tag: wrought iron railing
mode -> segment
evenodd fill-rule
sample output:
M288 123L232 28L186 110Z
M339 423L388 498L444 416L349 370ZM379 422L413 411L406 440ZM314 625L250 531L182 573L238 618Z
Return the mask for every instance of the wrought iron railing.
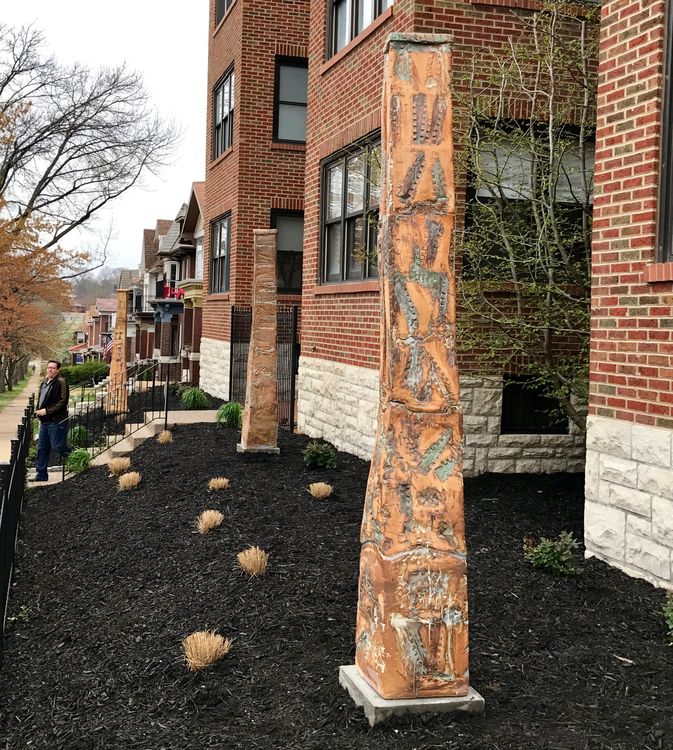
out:
M33 427L34 397L31 395L20 424L17 428L17 439L11 441L10 462L0 463L0 637L0 653L3 649L8 602L20 524L20 520L25 491L26 471L26 463L32 439Z

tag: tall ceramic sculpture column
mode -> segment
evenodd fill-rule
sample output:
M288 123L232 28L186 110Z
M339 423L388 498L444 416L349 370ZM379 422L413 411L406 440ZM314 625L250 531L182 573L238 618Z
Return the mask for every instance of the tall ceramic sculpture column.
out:
M450 77L451 56L447 38L430 35L392 35L388 41L385 60L382 139L383 169L379 269L382 304L382 339L378 425L363 514L356 642L356 667L342 667L341 682L359 702L344 670L362 680L384 699L421 703L418 699L450 698L457 710L480 711L484 703L478 694L469 690L466 555L464 532L462 467L462 427L455 342L455 291L451 242L455 214Z
M278 453L277 349L276 344L277 312L276 239L277 230L254 230L253 303L250 347L248 358L246 394L242 428L241 441L237 448L238 452Z

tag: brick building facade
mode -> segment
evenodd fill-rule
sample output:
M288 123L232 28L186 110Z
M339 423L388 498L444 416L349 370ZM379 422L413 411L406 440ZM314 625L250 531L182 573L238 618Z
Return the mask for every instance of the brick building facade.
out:
M358 3L353 0L312 3L309 48L309 100L307 136L303 299L302 304L302 354L299 367L298 426L301 432L327 439L339 447L367 459L371 454L378 397L379 333L379 294L376 273L366 257L356 257L350 248L356 243L373 246L372 230L377 210L371 170L376 168L372 152L379 136L384 41L391 32L452 33L454 82L465 81L474 62L479 75L486 77L490 71L478 69L485 50L505 49L510 39L517 40L530 33L529 21L539 4L530 0L454 0L415 2L404 0ZM477 376L475 360L465 351L461 355L461 393L465 415L465 473L582 470L584 457L583 436L570 428L566 434L506 433L502 428L503 400L503 372ZM463 227L468 176L464 160L456 159L457 228ZM456 153L465 152L466 125L459 95L453 103ZM521 111L514 107L504 117L521 120ZM369 14L362 24L357 14L364 7ZM353 198L363 184L365 194ZM334 197L340 189L344 201ZM461 83L454 83L458 95Z
M306 69L309 11L309 0L210 0L209 33L206 177L204 195L204 292L199 384L209 393L228 399L229 390L231 306L251 303L253 229L277 227L279 232L279 302L298 304L301 299L301 243L304 202L304 178L306 87Z
M587 439L585 528L587 551L633 574L673 589L673 251L671 156L671 71L673 64L670 7L664 0L604 0L602 8L601 50L596 147L596 197L594 213L591 386Z

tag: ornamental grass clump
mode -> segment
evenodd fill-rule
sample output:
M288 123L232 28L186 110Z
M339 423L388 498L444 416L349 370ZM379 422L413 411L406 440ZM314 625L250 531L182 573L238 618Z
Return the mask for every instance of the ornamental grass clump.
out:
M117 457L110 460L107 465L109 471L112 476L119 476L129 470L131 465L131 460L127 457Z
M669 645L673 646L673 592L667 592L665 601L662 610L666 624L668 628Z
M556 539L550 539L543 537L536 545L533 539L524 539L524 558L536 567L542 568L559 575L575 575L578 571L575 564L575 550L579 547L579 543L570 532L562 531Z
M253 546L237 554L238 565L247 573L251 576L260 576L266 574L269 555L259 547Z
M309 485L309 491L312 496L316 499L324 499L330 496L333 490L332 485L322 482L316 482Z
M69 472L80 473L89 468L90 464L91 458L88 452L85 448L77 448L69 454L66 460L66 470Z
M303 457L305 465L310 468L325 468L334 469L337 465L337 453L335 448L328 443L317 441L310 441L303 452Z
M119 490L124 491L132 489L138 486L141 480L141 474L136 471L132 471L121 475L119 478Z
M217 510L204 510L199 516L196 521L196 525L197 529L200 534L205 534L221 525L224 519L223 514Z
M231 649L232 642L215 631L196 631L183 639L182 645L185 661L189 671L199 671L215 663L225 656Z
M163 430L157 437L157 441L162 445L170 444L173 440L171 431L167 430Z
M236 402L230 401L220 406L217 412L216 419L217 424L237 429L240 429L242 424L242 405Z
M229 484L229 479L224 477L215 477L210 479L208 486L209 490L214 491L224 490L228 488Z
M190 410L201 409L207 409L210 405L210 401L206 393L201 389L197 387L191 387L184 390L180 398L182 404L185 408Z

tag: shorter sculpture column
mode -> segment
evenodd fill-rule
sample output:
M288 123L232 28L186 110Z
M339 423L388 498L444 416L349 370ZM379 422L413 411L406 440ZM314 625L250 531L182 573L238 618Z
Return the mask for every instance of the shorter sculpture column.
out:
M128 291L119 289L116 293L117 302L115 327L113 333L113 345L108 385L108 392L105 409L107 413L120 414L127 411L127 388L126 349L128 305Z
M276 230L254 230L253 290L251 336L248 359L246 394L243 417L241 440L236 449L243 453L279 453L278 442L277 356L276 339L277 317L276 242Z

